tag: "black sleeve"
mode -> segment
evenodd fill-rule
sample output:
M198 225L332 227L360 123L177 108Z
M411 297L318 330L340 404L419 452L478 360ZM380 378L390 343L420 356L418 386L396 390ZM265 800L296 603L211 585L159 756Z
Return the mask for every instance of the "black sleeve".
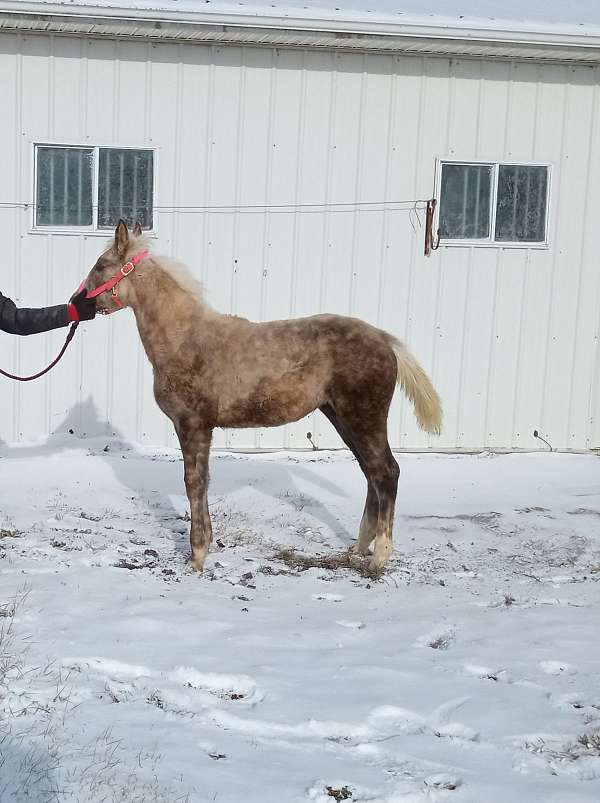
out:
M29 335L47 331L57 328L67 326L70 322L67 304L37 309L25 308L18 309L12 300L0 294L0 330L17 335Z

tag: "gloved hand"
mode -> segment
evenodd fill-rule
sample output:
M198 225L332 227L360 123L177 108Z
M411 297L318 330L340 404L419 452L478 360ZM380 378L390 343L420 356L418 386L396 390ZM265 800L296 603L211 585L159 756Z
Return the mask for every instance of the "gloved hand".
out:
M74 294L69 303L69 309L71 320L85 321L93 319L96 314L96 303L95 299L87 299L87 291L85 288L78 293ZM74 310L75 315L71 314Z

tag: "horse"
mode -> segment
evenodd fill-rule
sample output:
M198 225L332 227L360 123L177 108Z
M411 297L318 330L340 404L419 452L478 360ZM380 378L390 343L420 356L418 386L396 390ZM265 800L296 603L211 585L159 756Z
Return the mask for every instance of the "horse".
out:
M184 480L190 507L191 567L202 572L212 536L207 496L209 480L209 451L214 428L270 427L294 422L318 409L328 418L356 459L367 480L367 494L358 537L350 551L362 556L370 555L370 544L374 542L369 571L381 572L393 549L392 531L399 472L387 436L387 416L395 388L398 383L414 406L417 422L424 431L439 435L442 421L442 403L429 378L405 344L387 332L356 318L324 313L296 319L258 322L216 311L204 300L203 288L184 265L168 257L151 254L150 241L137 223L130 234L126 221L119 220L114 236L83 282L89 297L95 297L99 313L109 314L127 306L133 310L139 334L154 373L154 395L158 406L172 421L180 443L184 462Z

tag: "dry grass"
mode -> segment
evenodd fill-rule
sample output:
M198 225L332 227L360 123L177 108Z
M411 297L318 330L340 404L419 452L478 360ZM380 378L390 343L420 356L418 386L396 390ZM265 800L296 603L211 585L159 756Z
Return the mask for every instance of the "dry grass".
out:
M7 538L19 538L23 533L15 529L0 528L0 540Z
M331 571L348 570L354 572L367 579L376 580L382 576L383 571L374 571L370 569L368 559L357 556L349 552L345 552L323 556L315 555L307 555L292 548L283 548L273 553L273 558L284 563L291 570L299 573L314 568Z
M28 640L14 632L19 610L27 598L28 588L20 589L11 601L0 607L8 612L0 623L0 802L32 800L36 803L158 803L190 803L190 795L178 783L179 789L163 784L159 778L161 756L157 753L147 752L118 738L108 729L83 744L74 740L70 720L79 703L73 703L70 673L65 676L53 662L38 667L26 664Z
M589 757L596 758L600 757L600 730L595 730L581 735L573 742L568 743L561 747L553 747L549 745L541 738L533 742L526 742L523 746L524 749L537 754L544 755L549 761L554 762L558 765L570 762L574 762L580 759Z
M17 603L14 599L13 601L4 604L0 604L0 618L13 618L17 608Z
M583 754L589 756L600 757L600 730L593 732L584 734L578 738L577 742L583 749Z

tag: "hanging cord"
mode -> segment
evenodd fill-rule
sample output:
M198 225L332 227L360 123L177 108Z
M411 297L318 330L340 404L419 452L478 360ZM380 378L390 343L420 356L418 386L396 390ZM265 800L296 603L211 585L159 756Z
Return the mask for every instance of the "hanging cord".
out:
M425 240L424 251L424 256L430 256L432 251L437 250L440 246L440 229L439 227L434 238L433 232L433 224L437 202L438 201L434 198L427 201L426 208Z
M78 322L73 322L71 325L64 343L58 355L46 368L35 374L23 377L15 375L0 369L0 375L4 376L10 379L23 382L31 381L40 378L51 370L60 360L63 356L75 334L76 330L78 326Z

